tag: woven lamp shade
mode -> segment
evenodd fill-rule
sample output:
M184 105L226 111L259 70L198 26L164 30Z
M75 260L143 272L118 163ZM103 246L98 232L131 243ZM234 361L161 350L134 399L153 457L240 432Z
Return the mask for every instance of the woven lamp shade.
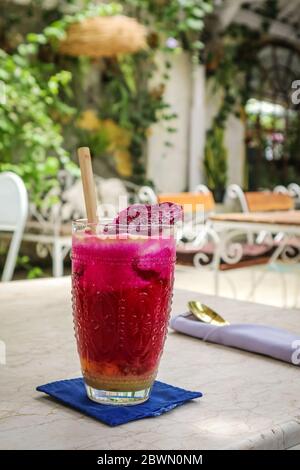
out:
M110 57L125 53L133 53L146 47L146 29L134 19L124 16L108 16L106 17L98 17L88 18L81 22L72 24L68 29L66 39L60 43L59 52L71 56L87 56L92 58L103 57Z

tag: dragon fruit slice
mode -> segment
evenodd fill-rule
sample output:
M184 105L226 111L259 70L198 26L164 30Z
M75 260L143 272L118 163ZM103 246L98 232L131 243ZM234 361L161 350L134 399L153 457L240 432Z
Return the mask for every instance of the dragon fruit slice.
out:
M158 205L159 211L159 223L163 225L174 225L178 222L182 222L183 220L183 207L180 205L169 202L165 202Z
M130 206L119 213L113 224L120 228L120 232L125 231L126 228L127 233L133 233L149 235L157 228L159 234L162 230L163 226L172 226L183 220L183 210L182 206L169 202L165 202L160 204L150 205L135 204Z

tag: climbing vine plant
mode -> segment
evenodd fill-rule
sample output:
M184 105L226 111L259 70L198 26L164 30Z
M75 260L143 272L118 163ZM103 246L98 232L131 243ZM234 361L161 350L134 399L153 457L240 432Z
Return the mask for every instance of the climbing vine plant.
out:
M10 170L15 172L23 178L27 186L32 201L38 205L42 205L42 195L57 184L57 172L63 167L76 174L76 166L71 162L68 152L64 149L62 133L62 122L71 117L74 111L72 107L62 101L61 97L70 92L69 86L72 74L64 70L57 71L52 65L37 64L32 59L33 50L28 46L20 45L15 53L10 55L0 49L0 76L3 94L0 109L0 171Z
M130 0L125 3L129 6L129 12L148 27L148 49L119 61L118 67L109 72L112 79L109 85L115 91L107 94L115 102L105 108L116 112L111 114L112 119L117 119L120 125L128 129L132 136L129 149L132 159L134 180L138 183L145 182L145 146L152 124L161 121L165 124L166 136L176 132L176 116L164 98L164 91L171 72L171 56L187 49L191 54L192 60L197 61L203 45L200 39L204 24L204 19L206 15L212 12L212 2L191 0L184 2L176 0L169 1L161 0ZM164 53L165 61L160 83L153 87L149 87L149 82L157 68L156 59L158 50ZM166 137L165 146L171 146L170 140ZM115 101L116 95L120 98Z
M227 155L224 143L224 133L229 116L234 114L244 120L246 119L245 106L253 92L250 77L258 65L258 57L257 53L263 42L270 38L269 33L272 22L278 17L280 10L278 0L266 0L258 6L258 12L261 16L261 27L255 30L243 25L233 24L219 37L214 38L206 49L205 54L205 61L208 77L213 82L214 92L221 96L221 103L217 114L213 120L211 128L207 132L205 155L205 168L207 180L213 189L226 187L227 179ZM214 153L213 148L219 149ZM224 172L219 172L222 167Z
M227 152L224 143L225 130L228 119L231 114L235 115L243 120L245 119L245 106L251 94L251 89L249 86L249 78L257 63L257 52L258 46L262 38L263 31L255 31L245 26L237 25L231 25L222 38L218 38L216 42L210 46L206 52L205 62L207 70L207 75L212 85L213 93L218 94L220 98L220 105L217 113L213 120L211 127L207 132L204 164L207 180L212 190L221 191L226 187L228 166L227 165Z
M212 0L138 0L100 3L69 1L64 0L56 10L42 10L42 1L33 1L24 12L25 17L34 17L41 8L41 23L47 23L43 29L39 25L31 26L32 30L18 34L8 34L18 20L18 10L14 11L6 1L8 27L4 28L5 36L0 43L0 79L6 88L6 98L0 106L0 170L11 169L18 172L25 180L32 199L38 204L43 200L43 194L57 183L58 168L67 167L76 174L76 168L70 159L70 154L77 144L85 143L91 145L94 155L110 154L114 158L118 174L140 183L145 182L146 175L145 168L146 143L153 124L160 121L165 123L166 136L176 131L176 116L164 98L164 89L170 76L171 56L185 50L190 52L193 60L197 60L202 47L201 37L205 16L212 11ZM59 56L56 46L64 39L69 25L95 15L113 15L121 13L135 17L147 27L147 49L131 56L122 56L101 61L102 77L101 100L83 105L77 98L86 92L82 83L95 65L88 59L73 59ZM157 52L163 52L165 59L160 82L154 86L149 85L157 67L156 60ZM165 145L171 145L167 136Z

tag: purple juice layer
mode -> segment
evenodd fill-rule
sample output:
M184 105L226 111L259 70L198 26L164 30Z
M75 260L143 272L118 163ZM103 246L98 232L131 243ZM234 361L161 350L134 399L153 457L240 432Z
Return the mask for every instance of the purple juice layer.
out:
M102 239L86 234L83 239L74 235L72 253L74 322L78 347L84 374L92 378L102 377L127 378L151 375L157 369L165 338L171 303L175 255L175 243L173 239L121 239Z

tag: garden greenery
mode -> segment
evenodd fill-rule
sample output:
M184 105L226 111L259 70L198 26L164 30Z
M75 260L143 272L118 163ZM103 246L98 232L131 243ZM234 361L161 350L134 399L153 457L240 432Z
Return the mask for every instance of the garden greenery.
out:
M245 106L248 100L251 96L251 89L249 85L249 78L250 74L255 68L257 64L257 48L262 34L253 30L245 26L237 25L232 25L227 30L226 34L218 43L218 52L217 56L215 52L216 44L211 52L208 47L206 58L207 76L213 84L213 92L219 94L221 99L221 103L217 113L213 120L211 127L207 132L204 165L207 182L212 189L220 191L226 188L228 177L228 173L227 154L224 142L225 131L229 116L234 115L243 119L245 118Z
M31 198L38 206L42 202L44 193L58 184L57 175L59 169L63 167L75 173L79 172L67 150L73 150L77 144L90 145L92 152L97 156L108 154L113 155L119 175L129 178L138 183L144 183L146 178L145 165L146 144L152 124L163 120L167 134L177 132L173 122L176 116L164 99L164 87L170 75L171 55L186 49L196 61L203 46L200 40L206 14L212 11L212 0L131 0L97 4L86 0L86 9L76 8L78 1L74 0L63 4L72 5L72 14L62 14L60 10L47 13L47 18L54 15L56 19L48 24L40 31L27 31L26 39L17 46L0 50L0 80L5 84L6 98L0 105L0 171L9 169L17 172L25 181ZM101 88L101 102L90 106L79 104L77 97L85 93L84 86L78 89L78 78L84 69L87 75L94 65L89 60L64 58L56 52L59 42L64 39L69 25L97 15L115 15L120 13L135 17L148 28L148 48L133 55L126 55L110 59L102 59L103 81ZM160 83L151 87L149 83L155 72L157 52L165 53L164 69ZM99 124L93 127L79 125L91 111ZM38 6L44 2L31 2ZM77 86L74 93L74 78ZM167 138L166 145L171 145Z
M206 51L206 57L207 75L214 83L214 92L221 96L221 104L217 114L214 119L211 127L207 132L204 166L207 180L213 189L225 189L227 182L227 155L224 143L224 132L230 115L235 115L243 120L247 119L245 108L248 100L256 94L256 90L252 90L251 77L259 66L258 54L263 42L273 37L268 34L272 20L276 18L279 13L279 7L278 0L266 0L260 6L259 11L263 18L260 31L253 29L245 25L233 24L228 28L221 38L217 38L217 43L209 46ZM298 145L298 140L294 138L296 134L292 131L291 145ZM220 167L226 172L220 176ZM211 148L217 148L218 152L212 152ZM273 181L274 186L280 182Z
M27 186L32 201L39 205L42 201L42 195L57 184L57 173L62 166L72 172L76 171L76 166L71 161L63 145L62 128L62 121L69 118L74 110L61 100L61 92L68 93L71 74L63 70L57 71L54 66L32 62L31 51L30 47L20 45L15 54L10 55L0 49L0 79L4 85L3 88L4 92L3 103L0 107L0 167L1 171L11 170L20 175Z

